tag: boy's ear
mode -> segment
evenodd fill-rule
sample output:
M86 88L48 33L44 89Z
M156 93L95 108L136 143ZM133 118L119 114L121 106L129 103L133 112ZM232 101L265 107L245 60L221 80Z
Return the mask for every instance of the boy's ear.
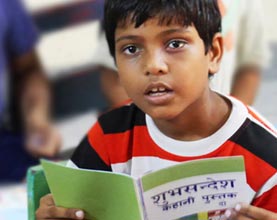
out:
M209 51L208 54L210 58L209 73L213 75L214 74L218 72L220 65L220 64L223 54L224 47L223 42L223 38L221 34L219 33L218 33L213 37L212 46Z

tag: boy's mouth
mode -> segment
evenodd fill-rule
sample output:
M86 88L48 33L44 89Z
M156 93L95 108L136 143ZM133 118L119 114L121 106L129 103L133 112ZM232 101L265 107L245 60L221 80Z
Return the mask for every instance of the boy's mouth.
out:
M149 102L156 105L159 104L164 104L173 98L173 91L170 86L167 85L163 83L156 83L148 86L144 93L146 98L148 101Z
M153 88L145 94L148 94L146 95L153 96L160 96L165 94L171 91L165 87L155 87Z
M147 87L145 91L145 95L150 95L155 96L157 95L166 93L171 92L173 91L171 87L165 83L159 82L155 83L152 83Z

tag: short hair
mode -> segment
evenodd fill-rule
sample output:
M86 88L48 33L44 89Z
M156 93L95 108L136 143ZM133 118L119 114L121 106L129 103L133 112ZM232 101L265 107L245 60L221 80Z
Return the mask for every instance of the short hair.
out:
M186 26L194 25L201 39L203 40L206 54L212 46L212 41L215 34L221 31L221 17L218 5L216 0L105 0L104 26L111 55L115 58L115 31L118 25L125 25L133 23L136 28L148 20L155 17L159 17L159 23L168 25L174 22Z

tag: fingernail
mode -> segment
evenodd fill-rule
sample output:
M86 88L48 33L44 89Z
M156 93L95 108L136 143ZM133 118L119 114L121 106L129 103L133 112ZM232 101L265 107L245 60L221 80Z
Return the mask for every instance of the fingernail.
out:
M229 218L231 215L232 214L230 210L226 210L224 214L226 218Z
M80 210L81 211L77 211L75 214L77 218L82 219L84 218L84 212Z
M241 206L242 205L238 204L235 206L235 210L239 212L241 210Z

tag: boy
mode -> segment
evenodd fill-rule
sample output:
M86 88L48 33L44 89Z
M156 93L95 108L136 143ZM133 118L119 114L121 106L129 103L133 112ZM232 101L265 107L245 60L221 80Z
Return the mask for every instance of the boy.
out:
M129 174L133 176L138 176L148 171L158 169L184 161L204 158L239 155L244 155L249 189L249 198L255 206L277 212L277 208L274 202L277 195L277 176L276 172L277 164L277 143L276 136L267 124L249 108L233 98L221 96L209 89L209 76L215 74L218 70L222 54L221 19L216 0L169 0L165 1L149 0L107 0L105 6L105 28L110 51L116 62L119 72L119 76L129 96L135 102L114 110L101 116L77 149L68 165L73 167L104 170ZM37 212L37 219L56 219L60 218L83 219L85 214L77 209L65 209L61 207L55 207L50 194L41 200L41 205Z

